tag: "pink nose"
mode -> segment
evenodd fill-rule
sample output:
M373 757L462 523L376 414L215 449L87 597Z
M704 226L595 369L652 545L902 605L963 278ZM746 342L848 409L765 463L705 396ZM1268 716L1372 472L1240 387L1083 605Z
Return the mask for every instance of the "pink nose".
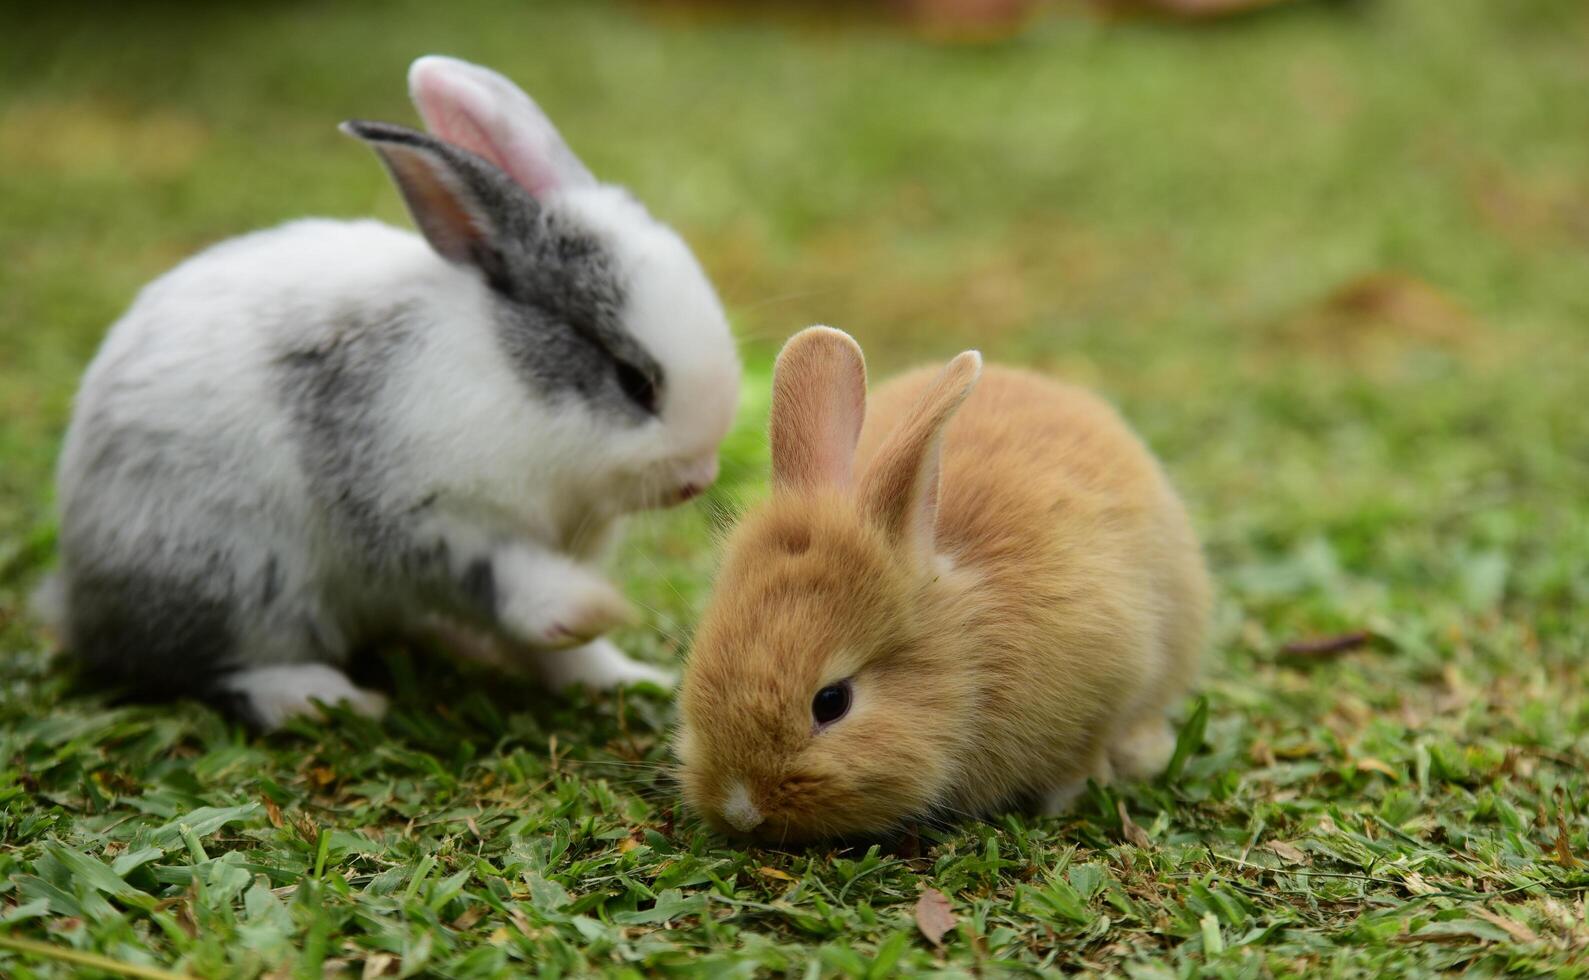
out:
M682 503L699 495L714 482L718 474L719 462L717 456L713 453L704 457L695 459L674 469L673 476L677 481L673 494L674 501Z

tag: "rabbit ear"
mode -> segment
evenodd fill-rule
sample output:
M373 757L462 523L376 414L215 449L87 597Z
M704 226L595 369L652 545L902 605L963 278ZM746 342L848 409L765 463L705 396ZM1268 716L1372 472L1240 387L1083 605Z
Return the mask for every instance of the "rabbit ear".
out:
M432 247L448 261L477 266L493 284L507 281L503 234L517 217L538 206L511 181L486 162L424 134L393 124L353 120L342 123L341 130L368 143L381 157L404 198L413 219Z
M500 74L483 67L449 57L430 55L415 60L408 73L410 93L429 131L441 139L464 148L498 166L534 197L541 198L560 189L596 185L596 179L566 144L548 118L527 94Z
M854 453L865 414L866 380L864 357L858 344L845 332L816 325L798 333L786 343L776 360L769 431L774 490L844 487L850 484Z
M963 352L950 361L899 428L888 435L864 477L860 493L861 505L895 542L912 547L922 558L933 554L939 492L941 445L945 427L979 380L982 364L980 353L974 350Z

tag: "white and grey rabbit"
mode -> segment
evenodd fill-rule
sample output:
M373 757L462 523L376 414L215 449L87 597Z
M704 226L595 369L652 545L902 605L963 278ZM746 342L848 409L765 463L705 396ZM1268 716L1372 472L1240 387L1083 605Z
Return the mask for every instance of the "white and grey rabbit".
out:
M61 567L39 602L87 674L147 696L203 696L223 701L261 728L336 701L377 716L386 699L355 686L342 670L353 644L377 632L442 625L522 656L552 684L671 680L667 673L631 660L599 635L626 618L629 606L593 565L625 512L687 500L716 478L718 448L736 409L740 370L735 346L716 294L685 243L621 188L599 184L528 96L500 74L459 60L429 55L412 64L409 89L431 135L385 123L351 121L341 127L381 155L424 238L374 221L301 220L215 245L146 287L110 332L82 382L58 471Z

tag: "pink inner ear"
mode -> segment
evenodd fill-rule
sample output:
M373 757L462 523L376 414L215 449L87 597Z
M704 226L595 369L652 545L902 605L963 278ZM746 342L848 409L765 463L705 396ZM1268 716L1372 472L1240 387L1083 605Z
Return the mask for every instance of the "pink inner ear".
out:
M472 152L499 167L533 196L539 198L557 189L561 182L554 168L544 159L555 150L551 147L536 147L529 133L521 132L524 124L511 121L509 108L501 105L495 93L469 79L457 77L440 70L418 72L414 80L412 95L427 126L433 134L448 142Z
M937 516L940 496L942 438L940 433L928 446L920 468L915 496L917 501L912 516L913 535L916 546L923 555L930 555L935 550Z
M848 487L852 481L854 456L865 413L864 388L858 400L855 392L846 385L834 391L828 413L818 424L820 428L813 450L816 480L832 486Z

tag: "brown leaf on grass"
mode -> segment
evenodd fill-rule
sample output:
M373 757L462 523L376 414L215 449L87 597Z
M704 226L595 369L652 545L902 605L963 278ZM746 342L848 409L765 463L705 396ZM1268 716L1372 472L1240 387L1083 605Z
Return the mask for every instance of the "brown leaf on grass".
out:
M1260 738L1250 747L1248 755L1254 765L1263 766L1274 766L1277 762L1275 753L1267 740Z
M1569 835L1563 811L1558 800L1556 813L1557 825L1557 835L1554 845L1555 856L1558 863L1567 868L1575 868L1580 863L1571 851L1569 843Z
M906 860L913 860L921 857L921 844L918 824L911 822L906 828L896 847L896 852L898 856Z
M1356 760L1355 767L1359 772L1376 772L1396 780L1400 779L1401 774L1388 764L1376 758L1367 757Z
M1522 943L1531 943L1539 941L1538 935L1525 924L1518 921L1483 908L1477 908L1472 911L1477 917L1491 923L1504 931L1514 939Z
M371 980L396 973L401 965L398 956L386 953L375 953L367 958L364 962L361 974L361 980Z
M1367 645L1372 640L1372 634L1364 629L1334 635L1295 640L1284 644L1279 651L1284 655L1295 657L1324 657L1352 651Z
M269 821L274 828L281 829L285 827L285 821L278 805L268 797L262 795L261 799Z
M456 930L466 931L474 926L485 914L487 906L482 903L473 904L451 922L451 927Z
M798 878L782 870L768 866L764 866L757 869L758 873L764 877L770 878L787 882L797 882Z
M1129 843L1142 848L1149 848L1153 845L1151 839L1143 829L1131 820L1123 800L1117 800L1117 813L1121 822L1122 834Z
M1440 891L1437 887L1428 883L1417 871L1410 871L1404 876L1403 883L1408 892L1416 896L1428 895Z
M935 889L928 888L924 890L915 907L914 915L916 923L923 936L934 946L942 948L944 936L956 926L956 919L947 896Z
M1306 859L1305 853L1291 843L1276 840L1263 843L1259 849L1273 854L1285 863L1291 865L1295 865L1305 863Z

